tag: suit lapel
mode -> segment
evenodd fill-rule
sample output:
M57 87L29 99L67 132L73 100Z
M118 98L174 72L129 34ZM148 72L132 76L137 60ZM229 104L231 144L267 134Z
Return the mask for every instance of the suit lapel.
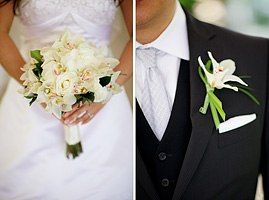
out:
M203 84L198 74L198 62L197 60L198 56L202 56L203 60L207 58L206 54L209 49L210 51L210 41L214 38L214 34L209 30L207 29L206 25L202 23L195 19L186 12L187 20L188 34L190 53L190 101L191 99L190 111L192 126L192 131L191 136L184 160L179 176L175 190L173 200L179 200L182 196L195 172L203 156L205 151L214 127L213 122L211 118L210 110L208 110L207 114L203 115L199 113L199 109L202 105L204 101L205 93L205 89Z

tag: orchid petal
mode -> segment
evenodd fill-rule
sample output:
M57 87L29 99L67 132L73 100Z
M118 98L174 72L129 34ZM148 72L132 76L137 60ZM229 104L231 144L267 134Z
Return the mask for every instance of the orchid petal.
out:
M221 61L219 65L226 71L227 70L226 74L232 75L235 71L236 68L235 63L233 60L229 59Z
M118 71L116 72L112 75L111 80L110 82L113 83L115 83L119 76L120 76L121 72L122 71Z
M201 68L202 68L205 73L207 77L213 74L209 73L205 67L204 63L203 63L201 58L199 55L198 60L199 64Z
M219 63L215 60L211 52L208 52L209 57L212 62L213 68L213 72L215 72L215 70L219 67Z
M204 68L205 68L205 66L203 62L202 61L201 56L198 57L198 62L201 67Z
M63 96L63 98L64 104L71 105L75 104L77 100L75 96L72 94L67 94Z
M216 80L218 80L222 82L223 82L223 80L226 75L227 71L221 71L223 72L218 72L214 74Z
M227 75L223 78L222 82L223 80L223 84L224 83L231 81L233 82L237 82L243 85L248 86L243 80L238 77L234 75Z
M64 104L62 107L62 111L64 112L68 112L72 110L72 105L68 105Z
M226 89L231 89L237 92L238 92L238 88L234 86L228 85L230 84L224 84L224 83L220 85L219 86L217 89L228 88Z
M211 84L214 80L214 75L210 73L209 73L205 67L204 63L202 61L200 56L199 55L198 60L199 64L203 70L207 78L208 83Z
M59 119L61 119L61 111L62 113L61 107L56 105L52 105L52 106L51 110L52 108L52 113Z

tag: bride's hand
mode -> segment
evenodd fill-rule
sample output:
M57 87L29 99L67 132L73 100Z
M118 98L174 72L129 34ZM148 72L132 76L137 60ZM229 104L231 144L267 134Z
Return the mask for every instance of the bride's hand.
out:
M104 104L98 103L93 103L89 104L84 104L81 106L75 105L72 110L72 111L65 113L62 117L63 122L67 125L85 124L89 122L99 111L103 108Z

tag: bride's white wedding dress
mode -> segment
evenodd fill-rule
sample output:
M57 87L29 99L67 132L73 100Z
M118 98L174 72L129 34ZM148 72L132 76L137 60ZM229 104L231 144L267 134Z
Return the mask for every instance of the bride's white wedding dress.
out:
M19 86L16 81L10 80L7 90L0 106L0 199L7 200L104 200L127 200L132 199L132 117L130 105L125 92L115 95L93 119L90 123L81 126L82 144L85 151L76 160L66 160L63 126L56 118L49 114L38 104L29 107L29 101L17 93ZM68 29L72 32L80 34L98 45L108 45L113 21L117 7L113 0L22 0L20 7L20 18L24 27L23 33L24 41L23 49L19 49L26 60L27 58L27 50L39 48L50 43L57 38L60 33Z

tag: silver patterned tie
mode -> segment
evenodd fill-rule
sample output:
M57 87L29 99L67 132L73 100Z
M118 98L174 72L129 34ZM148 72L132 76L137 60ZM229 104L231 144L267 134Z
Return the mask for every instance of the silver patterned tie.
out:
M144 88L141 99L141 108L148 122L159 141L161 140L167 127L171 112L171 104L170 106L164 83L161 77L160 71L157 67L157 57L156 55L158 50L154 48L150 48L142 49L138 48L137 53L138 59L140 59L146 68L146 74Z

